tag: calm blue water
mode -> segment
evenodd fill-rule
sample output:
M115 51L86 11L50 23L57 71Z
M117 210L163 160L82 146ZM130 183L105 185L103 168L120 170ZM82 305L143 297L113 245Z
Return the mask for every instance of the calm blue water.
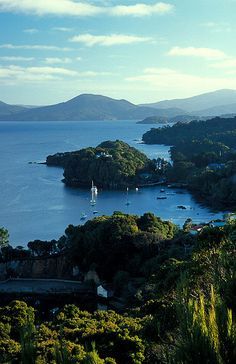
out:
M168 147L164 146L147 146L138 142L144 132L150 129L150 125L142 125L132 121L96 121L92 122L16 122L0 123L0 168L1 172L0 187L0 226L6 227L10 233L10 240L13 245L26 245L28 241L35 239L51 239L60 237L69 223L80 224L81 213L87 214L88 218L93 218L93 209L90 205L90 189L84 190L65 187L61 181L63 170L59 168L48 167L44 165L28 164L33 161L45 161L47 155L59 152L76 150L88 146L95 146L102 141L120 139L143 151L151 158L162 157L169 158ZM130 205L126 207L126 191L99 191L96 208L98 215L105 214L111 214L115 210L138 214L150 211L161 217L182 225L187 218L191 217L195 222L208 221L217 217L222 217L221 213L215 214L199 205L188 192L180 194L178 190L168 190L167 200L157 200L156 198L160 193L160 187L153 187L129 192ZM177 205L185 205L187 210L178 210Z

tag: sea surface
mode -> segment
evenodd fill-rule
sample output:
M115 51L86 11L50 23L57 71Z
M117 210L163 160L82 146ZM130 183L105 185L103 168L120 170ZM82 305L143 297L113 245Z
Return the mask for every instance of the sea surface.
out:
M164 219L173 221L181 226L188 217L192 218L195 223L203 222L222 217L222 213L215 213L200 205L186 190L170 189L160 192L160 187L142 188L138 190L129 190L128 195L126 191L99 191L97 197L97 204L93 208L90 204L91 196L91 189L78 189L66 187L61 181L63 177L63 169L30 162L42 162L46 160L47 155L58 152L71 151L90 146L95 146L104 140L122 140L139 149L151 158L163 157L169 159L169 147L161 145L145 145L141 143L142 134L150 129L151 125L138 124L134 121L91 121L89 122L0 122L0 129L0 225L8 229L10 234L10 241L13 246L21 245L26 246L29 241L37 239L46 240L57 239L62 235L68 224L81 224L85 221L99 215L112 214L115 210L139 215L149 211L154 213ZM167 196L166 200L158 200L157 196ZM87 215L86 220L81 220L81 214ZM185 206L186 210L178 209L179 205ZM97 215L93 214L96 209Z

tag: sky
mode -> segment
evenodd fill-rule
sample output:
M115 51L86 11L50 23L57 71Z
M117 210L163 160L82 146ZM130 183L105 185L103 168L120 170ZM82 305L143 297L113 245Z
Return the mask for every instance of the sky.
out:
M99 94L118 99L126 99L136 104L140 103L155 102L160 100L187 97L220 89L236 89L236 24L235 20L236 8L236 0L170 0L159 2L152 0L96 0L92 1L72 0L0 0L0 100L10 104L41 105L52 104L64 101L83 93Z

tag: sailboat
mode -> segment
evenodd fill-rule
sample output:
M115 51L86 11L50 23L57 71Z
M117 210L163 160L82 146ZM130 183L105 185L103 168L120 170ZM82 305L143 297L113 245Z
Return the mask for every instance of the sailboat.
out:
M93 195L91 201L90 199L90 204L91 206L95 206L96 205L96 201Z
M91 191L92 197L90 203L91 206L95 206L96 204L96 196L98 192L97 188L94 184L92 180L92 184Z
M129 189L127 186L126 192L127 190L126 195L127 199L126 200L126 206L129 206L131 203L128 198Z
M93 181L92 179L92 183L91 192L96 195L97 195L98 191L97 187L94 185Z

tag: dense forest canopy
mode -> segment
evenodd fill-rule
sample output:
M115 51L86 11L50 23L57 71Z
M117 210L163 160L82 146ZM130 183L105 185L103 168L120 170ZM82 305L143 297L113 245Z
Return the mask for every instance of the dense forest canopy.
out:
M143 140L149 144L165 144L172 145L171 150L171 157L174 165L169 167L166 175L169 181L175 181L187 183L190 189L201 197L203 201L216 208L235 210L236 206L236 152L235 148L236 134L236 118L220 118L218 117L207 121L193 121L188 124L178 123L171 127L168 126L161 129L152 129L143 135Z
M147 182L146 177L148 173L148 181L152 181L158 179L155 162L147 158L146 155L125 143L117 140L118 141L107 141L102 143L95 148L90 147L78 151L66 153L58 153L52 156L47 156L47 165L52 166L62 166L64 169L64 181L67 185L82 186L90 186L93 179L96 186L106 188L124 188L128 186L134 186L138 184Z
M0 363L27 363L54 364L71 363L86 364L90 363L107 364L169 364L173 363L182 364L202 363L217 364L235 363L236 357L236 304L236 266L235 262L236 236L236 221L230 217L225 226L214 228L207 226L196 236L192 236L188 233L190 224L185 223L184 230L177 230L172 224L164 222L148 212L141 217L125 215L117 212L111 217L105 216L86 223L84 227L69 226L66 230L64 239L69 259L73 259L84 268L92 262L96 262L96 268L103 277L108 277L104 265L117 261L117 253L125 271L118 271L121 267L116 263L117 273L109 269L116 290L126 301L126 310L122 313L97 311L93 313L81 310L74 305L67 305L56 313L52 319L46 322L39 318L38 312L22 301L14 301L0 308ZM138 274L139 283L135 293L127 297L128 289ZM121 255L119 249L130 250L130 245L135 248L127 261L127 254ZM99 259L101 252L100 247L108 248L111 243L110 250ZM136 258L136 270L132 270L134 258ZM84 244L90 241L87 251Z
M111 216L105 216L99 217L87 222L82 226L74 226L70 225L66 231L66 235L70 237L67 241L72 261L84 271L88 271L91 266L95 267L101 278L112 282L116 274L121 271L131 276L143 276L144 263L153 258L158 252L162 243L171 239L174 235L177 228L173 223L162 220L151 213L147 213L140 217L133 215L128 215L120 212L116 212Z
M162 143L169 145L177 145L183 142L187 142L190 140L196 140L209 139L213 141L220 141L230 147L234 147L233 140L230 136L235 136L236 132L236 117L232 118L223 118L217 117L212 119L204 121L192 121L189 123L183 123L179 122L172 126L165 126L165 127L156 129L154 128L147 132L143 136L143 141L148 144L158 144Z

